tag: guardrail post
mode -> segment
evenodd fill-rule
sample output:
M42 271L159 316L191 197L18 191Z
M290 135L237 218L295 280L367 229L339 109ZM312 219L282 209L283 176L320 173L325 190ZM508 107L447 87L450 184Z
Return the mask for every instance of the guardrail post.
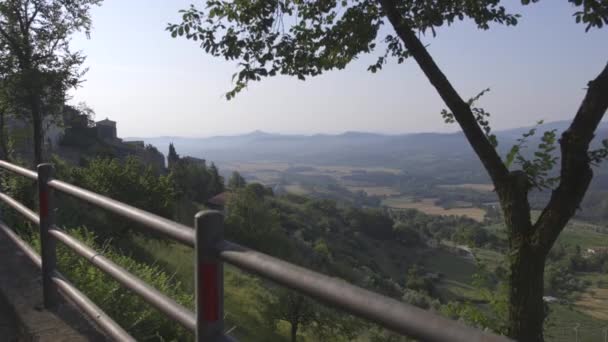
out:
M223 239L223 214L216 210L207 210L196 213L195 220L196 250L195 269L195 302L197 327L196 328L196 342L203 342L218 341L223 340L224 323L223 318L223 263L219 260L217 247Z
M38 174L39 204L39 209L40 227L39 225L41 251L42 271L43 295L44 307L48 309L56 306L58 302L58 297L57 290L52 280L52 275L56 267L56 242L48 232L54 223L54 205L52 189L46 184L52 179L53 173L53 168L52 164L41 164L37 166Z
M2 181L2 177L4 176L4 170L0 169L0 192L4 192L5 191L4 188ZM3 215L2 217L3 211L3 207L4 203L0 203L0 221L2 221Z

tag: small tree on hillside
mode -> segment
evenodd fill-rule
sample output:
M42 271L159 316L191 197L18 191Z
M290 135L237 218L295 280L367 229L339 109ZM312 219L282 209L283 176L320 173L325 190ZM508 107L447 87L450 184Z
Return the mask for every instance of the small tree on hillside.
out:
M224 179L219 173L219 171L216 165L212 162L209 168L211 189L210 192L214 194L218 194L224 191L225 189L224 183Z
M233 189L235 189L244 188L247 184L245 180L240 174L239 172L235 171L234 170L231 176L228 181L228 188Z
M168 168L172 169L176 167L180 160L180 158L176 151L175 147L174 147L173 143L169 143L169 150L167 158Z
M526 160L515 147L504 161L497 152L495 139L488 124L488 113L472 105L478 97L467 101L460 95L434 60L419 37L421 33L435 33L435 28L469 18L481 29L488 29L491 23L516 25L519 15L507 13L498 0L386 0L300 1L281 0L267 1L208 1L204 10L194 8L182 11L183 23L169 24L167 28L173 37L182 36L200 42L201 48L211 55L238 61L240 70L234 75L235 87L226 95L229 100L250 82L281 74L295 76L301 79L335 69L343 69L360 54L369 53L383 46L378 62L368 68L375 73L392 57L399 63L412 56L450 110L442 113L447 122L457 122L494 183L504 215L509 241L509 312L508 335L520 341L542 341L545 312L543 302L543 276L546 256L566 224L575 213L592 179L592 165L608 155L607 148L590 152L589 147L597 127L608 107L608 65L589 84L584 98L569 128L563 133L559 142L561 150L561 169L558 180L546 177L556 161L551 154L556 132L546 132L538 155L532 160ZM587 30L608 24L608 2L604 0L568 0L577 7L574 20L585 24ZM536 222L532 222L528 194L531 189L554 186L551 199ZM389 23L395 31L379 37L381 26ZM510 165L514 160L520 163L521 169L511 170ZM528 5L531 0L522 0L523 4Z
M91 6L100 4L102 0L10 0L0 2L0 60L12 67L7 72L11 77L12 99L24 112L20 113L31 121L33 129L34 153L34 164L39 164L43 158L43 121L46 116L58 114L65 100L67 90L79 84L83 71L79 69L85 58L80 52L72 52L69 48L70 35L83 30L87 35L91 26L90 11Z
M263 316L269 320L268 323L274 326L280 321L284 321L290 324L290 332L291 342L296 342L298 333L304 328L311 324L315 319L316 305L309 299L291 290L282 288L273 289L274 296L262 298L262 308Z

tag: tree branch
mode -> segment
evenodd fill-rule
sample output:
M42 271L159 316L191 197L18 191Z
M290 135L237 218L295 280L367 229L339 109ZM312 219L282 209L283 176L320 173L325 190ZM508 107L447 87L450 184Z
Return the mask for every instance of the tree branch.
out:
M509 172L498 154L477 123L469 105L462 99L435 62L410 26L397 10L396 0L379 0L381 6L395 30L408 50L414 58L453 114L455 119L461 127L467 139L487 171L497 189L501 190Z
M27 30L29 30L38 13L40 9L40 3L39 5L36 1L34 4L34 11L31 16L27 19L26 26Z
M23 52L20 45L15 41L13 37L6 32L6 30L2 27L2 23L0 23L0 35L4 37L11 48L18 57L20 60L24 57Z
M54 55L55 51L55 50L60 42L65 37L58 36L52 44L49 50L46 54L38 56L33 58L33 63L38 63L50 58Z
M25 25L24 18L20 10L19 6L15 6L15 10L20 30L22 34L25 33Z
M561 163L560 184L553 192L550 200L535 224L539 237L544 248L548 252L568 221L576 212L589 186L593 175L588 154L589 146L594 137L594 133L608 108L608 63L599 75L593 80L588 83L588 90L571 125L562 135L560 142L562 159Z

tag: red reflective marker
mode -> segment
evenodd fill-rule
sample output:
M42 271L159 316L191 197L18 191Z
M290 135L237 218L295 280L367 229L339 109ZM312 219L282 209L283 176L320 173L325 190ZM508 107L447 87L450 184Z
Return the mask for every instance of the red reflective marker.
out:
M48 216L49 209L48 196L48 191L44 190L46 191L41 191L39 195L40 199L40 205L39 203L40 209L40 214L41 218L47 218Z
M203 319L207 321L215 321L219 320L219 300L218 277L218 267L216 263L201 263L199 271L199 293L198 300L199 308L202 308Z

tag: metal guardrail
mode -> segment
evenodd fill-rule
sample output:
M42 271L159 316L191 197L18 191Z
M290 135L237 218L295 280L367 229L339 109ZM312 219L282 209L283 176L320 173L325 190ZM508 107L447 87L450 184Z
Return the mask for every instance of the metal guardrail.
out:
M94 322L110 337L117 341L136 341L130 335L95 304L91 301L62 275L57 271L55 271L52 278L54 285L67 297L73 302ZM30 258L33 263L41 269L42 261L39 255L24 241L20 238L7 226L0 221L0 230L22 250L26 256Z
M232 341L229 336L224 335L223 308L223 261L292 289L341 310L376 323L390 330L425 341L511 341L504 337L481 331L418 308L355 286L336 278L329 277L225 240L223 236L223 213L214 210L201 212L196 215L194 229L64 182L52 179L52 166L48 164L38 165L38 173L0 160L0 168L34 180L38 180L39 190L39 215L7 195L0 192L0 200L40 227L41 247L41 257L4 224L0 223L0 230L19 246L42 270L45 307L50 308L57 304L57 289L70 298L111 337L120 341L129 341L134 339L55 270L55 242L59 241L139 296L168 317L194 333L197 341ZM52 189L61 192L138 223L155 232L195 249L195 313L190 311L55 226Z

